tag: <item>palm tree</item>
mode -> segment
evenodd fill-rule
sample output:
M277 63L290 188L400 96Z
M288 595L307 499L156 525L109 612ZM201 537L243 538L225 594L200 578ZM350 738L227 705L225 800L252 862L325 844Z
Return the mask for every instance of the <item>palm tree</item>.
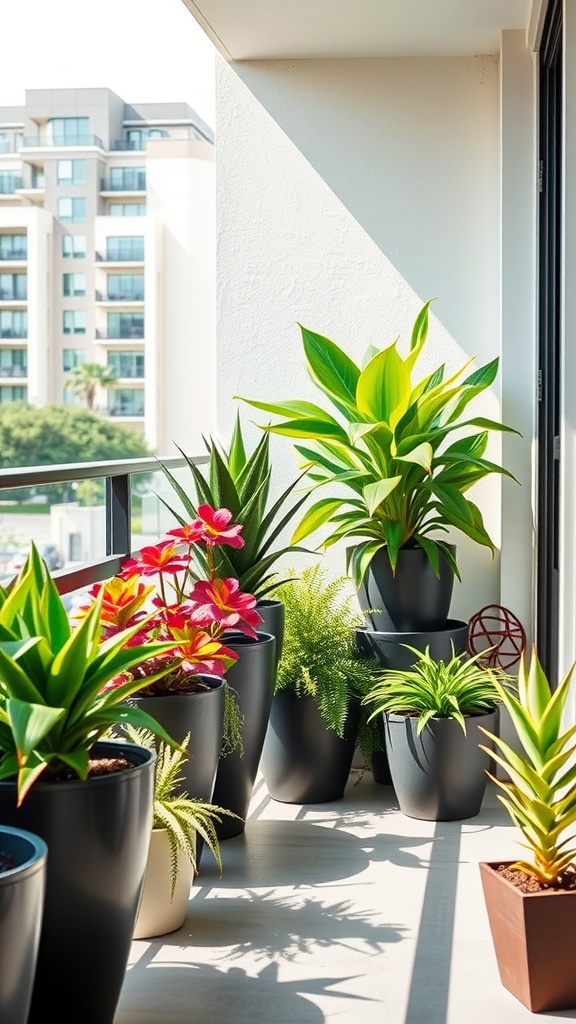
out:
M70 370L67 376L67 385L73 393L84 401L88 410L93 410L98 387L109 388L117 383L117 377L112 367L94 362L88 362L76 366Z

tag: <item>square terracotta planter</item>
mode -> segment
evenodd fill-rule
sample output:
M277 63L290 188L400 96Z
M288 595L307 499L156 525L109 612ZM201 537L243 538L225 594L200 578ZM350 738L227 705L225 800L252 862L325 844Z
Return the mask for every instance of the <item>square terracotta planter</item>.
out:
M536 1012L576 1008L576 972L574 956L574 937L576 933L576 891L547 890L537 893L524 893L497 872L500 864L510 866L513 862L484 862L479 865L490 926L502 984L530 1010Z

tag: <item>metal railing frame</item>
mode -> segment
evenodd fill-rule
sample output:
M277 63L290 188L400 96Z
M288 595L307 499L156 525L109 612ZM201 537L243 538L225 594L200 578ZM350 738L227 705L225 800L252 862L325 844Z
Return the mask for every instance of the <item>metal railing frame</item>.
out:
M161 463L172 471L186 466L186 460L181 457L161 457L97 462L66 464L55 466L28 467L0 469L0 494L9 489L59 483L67 483L90 479L105 479L106 535L106 557L73 568L54 571L52 575L61 594L65 594L107 579L118 573L124 560L132 554L131 512L131 477L136 474L159 472ZM194 463L200 465L208 462L208 455L191 456Z

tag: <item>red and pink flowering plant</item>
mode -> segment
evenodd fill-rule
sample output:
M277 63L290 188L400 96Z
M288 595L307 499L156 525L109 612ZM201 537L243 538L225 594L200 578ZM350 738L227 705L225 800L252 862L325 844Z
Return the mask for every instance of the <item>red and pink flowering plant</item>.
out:
M137 557L125 561L118 576L91 589L90 596L94 600L102 596L101 624L104 638L111 637L120 630L136 626L142 621L142 629L135 633L131 643L166 642L174 641L174 647L130 669L132 678L156 677L159 661L168 669L161 679L156 678L140 690L140 695L153 696L207 689L200 674L222 676L239 656L226 645L226 631L233 630L254 638L262 620L255 607L257 598L241 591L236 578L219 579L215 566L213 548L222 545L242 547L241 525L231 523L231 513L225 509L214 510L210 505L199 505L197 520L171 530L157 545L144 547ZM203 548L209 579L198 579L198 571L194 564L195 544ZM107 687L124 684L125 676L110 682ZM89 608L82 608L75 614L82 618ZM154 609L151 616L146 615L145 605Z

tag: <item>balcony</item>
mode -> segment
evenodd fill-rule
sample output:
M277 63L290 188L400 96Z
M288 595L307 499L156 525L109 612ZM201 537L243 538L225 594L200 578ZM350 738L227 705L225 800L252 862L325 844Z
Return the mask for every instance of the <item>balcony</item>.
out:
M143 172L135 176L130 181L130 176L126 176L126 181L122 182L108 179L101 179L100 188L100 195L114 197L118 195L124 195L141 194L146 192L146 174Z
M107 413L111 418L136 419L140 419L144 417L145 413L144 404L136 404L132 405L128 404L116 404L108 406Z
M25 262L27 259L27 250L26 246L21 248L6 249L0 250L0 263L16 263Z
M0 379L9 378L27 378L28 374L27 368L18 365L8 366L4 367L0 365Z
M8 175L4 177L0 176L0 197L11 196L15 195L16 191L22 188L22 176L18 175L8 176Z
M135 304L142 304L144 301L144 291L138 291L133 292L113 291L104 293L96 289L95 294L95 301L102 304L119 303L128 305Z
M111 342L142 342L145 337L145 331L143 327L136 327L129 329L121 329L116 332L106 331L107 330L96 329L95 333L95 337L98 341Z
M130 252L118 250L108 251L104 253L97 252L95 256L96 262L109 265L122 264L123 266L138 265L144 262L144 249L142 245Z
M63 136L55 136L50 138L40 135L25 137L22 143L23 148L30 149L59 148L68 148L75 147L79 148L96 147L104 149L103 140L96 135L88 134L77 135L75 138L66 138Z

